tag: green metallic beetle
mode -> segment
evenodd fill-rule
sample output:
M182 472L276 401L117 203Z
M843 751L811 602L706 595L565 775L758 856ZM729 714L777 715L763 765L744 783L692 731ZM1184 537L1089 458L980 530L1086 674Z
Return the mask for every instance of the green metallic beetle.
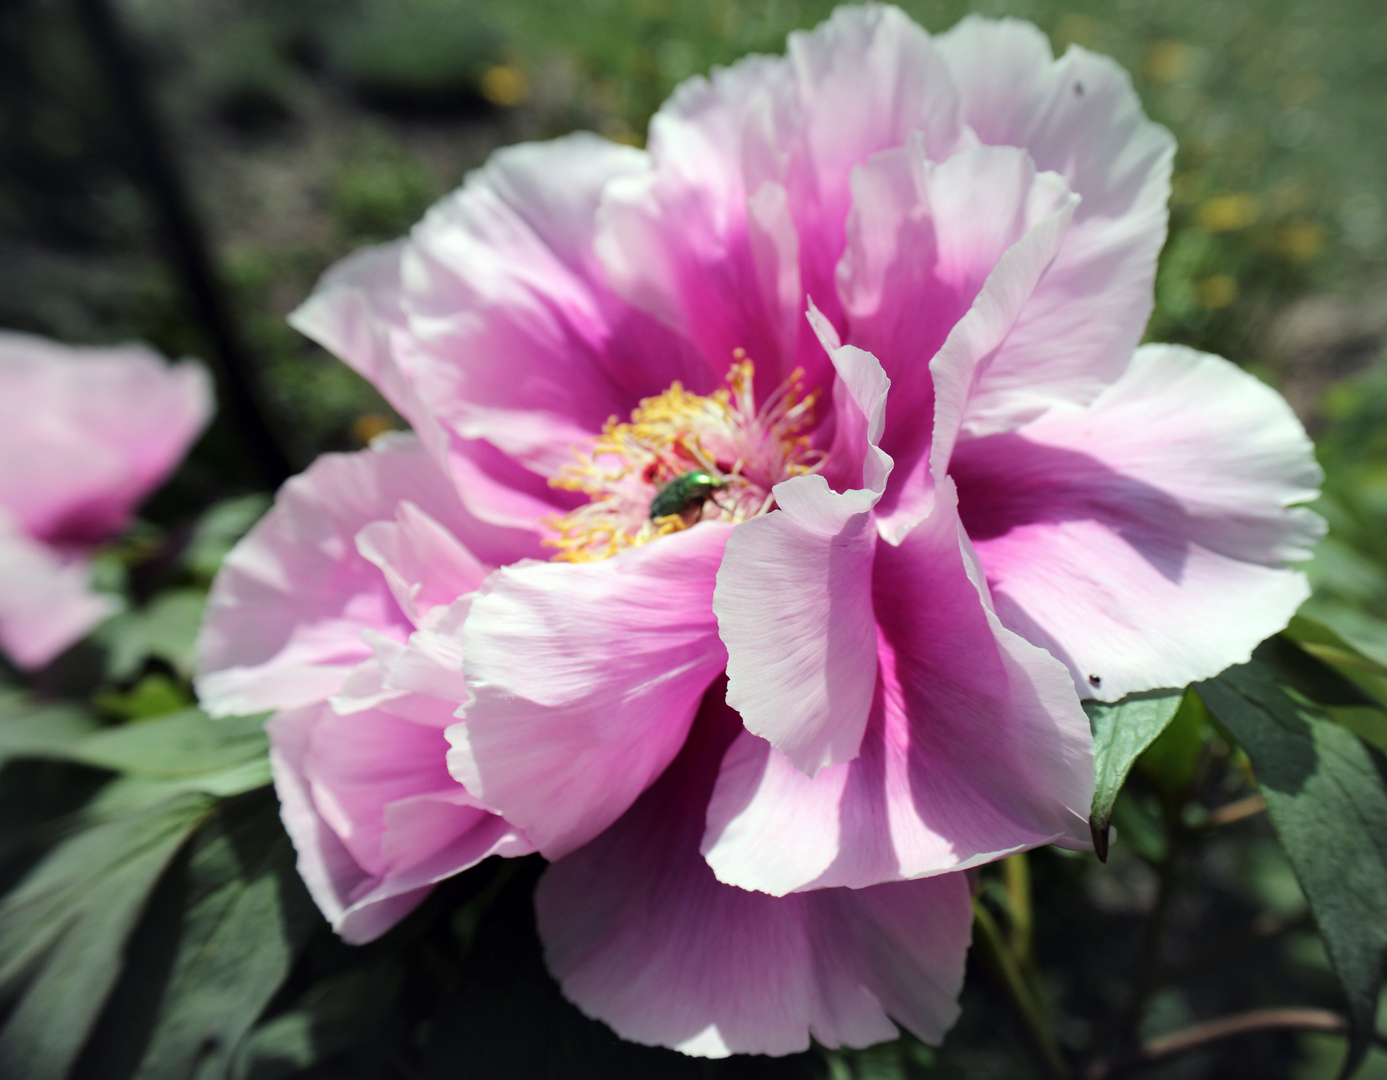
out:
M672 515L682 515L710 497L712 493L728 487L726 481L717 479L705 471L695 468L671 480L658 491L651 503L650 510L650 520Z

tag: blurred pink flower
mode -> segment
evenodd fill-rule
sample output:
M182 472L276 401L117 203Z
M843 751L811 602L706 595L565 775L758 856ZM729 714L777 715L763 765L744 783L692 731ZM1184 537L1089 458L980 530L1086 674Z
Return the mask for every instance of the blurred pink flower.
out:
M787 58L754 57L681 86L652 122L649 153L581 134L499 152L401 242L359 253L331 271L292 321L374 382L416 430L409 475L455 490L458 507L414 522L406 486L307 496L316 466L229 563L208 615L200 689L210 709L273 708L277 780L308 880L333 919L392 880L437 880L408 870L428 830L397 825L396 802L446 791L435 757L446 734L447 766L490 836L553 860L535 899L548 963L572 1001L628 1038L710 1055L870 1043L892 1035L891 1017L932 1042L953 1022L970 918L964 868L1044 843L1086 846L1092 780L1089 729L1078 698L1180 684L1216 673L1284 624L1305 591L1286 563L1308 552L1318 520L1288 506L1312 496L1317 477L1305 435L1278 396L1220 359L1162 346L1139 349L1165 226L1172 140L1143 117L1128 79L1114 63L1074 47L1057 62L1034 26L970 18L934 40L893 7L843 8L815 31L791 35ZM372 727L382 710L432 730L416 744ZM402 901L348 936L378 934L406 906ZM264 675L263 694L229 690L246 670ZM481 550L483 524L512 540Z
M85 556L91 546L124 528L134 507L171 472L210 417L213 406L211 383L204 369L189 361L171 366L144 347L74 348L29 335L0 332L0 533L0 646L20 667L40 667L85 634L110 611L110 602L90 591Z

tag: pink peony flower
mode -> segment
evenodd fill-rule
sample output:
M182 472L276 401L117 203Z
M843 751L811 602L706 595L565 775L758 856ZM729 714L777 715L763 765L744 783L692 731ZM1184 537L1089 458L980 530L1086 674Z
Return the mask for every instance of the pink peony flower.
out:
M124 528L135 505L169 474L210 417L213 406L211 383L201 366L186 362L170 366L145 347L73 348L28 335L0 331L0 401L6 414L0 428L0 646L20 667L39 668L77 640L110 612L110 601L90 591L85 555L91 546Z
M1219 358L1139 343L1165 227L1172 140L1144 117L1121 69L1076 47L1057 61L1033 26L971 19L933 40L893 7L842 8L814 32L792 34L786 59L755 57L683 85L652 122L648 153L582 135L501 151L399 243L362 252L332 270L292 320L380 387L420 439L311 469L226 566L204 630L201 693L212 710L280 709L270 727L285 817L320 905L353 941L379 933L409 905L401 899L348 926L368 898L415 896L450 860L427 861L445 835L405 813L421 800L466 808L479 840L450 857L453 871L487 854L536 850L552 861L535 898L548 964L570 999L629 1039L711 1055L874 1043L903 1025L935 1042L952 1022L970 923L966 869L1046 842L1086 847L1093 771L1081 697L1187 684L1239 660L1290 617L1306 587L1285 564L1307 554L1319 522L1293 505L1312 496L1317 477L1306 436L1277 395Z

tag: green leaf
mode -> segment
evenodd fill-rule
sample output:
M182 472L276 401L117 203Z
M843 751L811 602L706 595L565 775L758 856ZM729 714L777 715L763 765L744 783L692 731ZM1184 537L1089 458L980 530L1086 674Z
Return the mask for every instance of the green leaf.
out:
M1130 770L1137 759L1163 731L1175 715L1184 694L1184 690L1159 690L1129 696L1116 703L1089 701L1082 703L1092 725L1095 766L1095 786L1090 821L1095 847L1100 859L1106 860L1110 825L1115 801Z
M194 1075L225 1076L236 1048L288 974L299 951L319 917L295 870L294 852L279 820L277 803L270 797L225 804L196 836L186 866L186 898L174 961L162 994L149 1046L134 1076L139 1080L181 1080Z
M150 811L100 823L74 835L52 849L0 905L0 991L22 993L0 1035L0 1075L37 1080L62 1080L80 1051L118 977L128 937L161 873L209 807L205 799L186 796Z
M196 708L138 723L102 728L82 713L61 709L40 709L11 723L0 714L0 758L24 756L51 757L118 772L141 779L137 784L113 783L97 800L103 804L123 803L127 796L137 802L157 801L184 792L199 792L226 797L269 784L268 741L263 730L263 717L241 717L213 720Z
M162 673L153 673L142 679L128 691L108 689L93 695L93 704L104 713L125 720L143 720L182 711L194 705L187 691L172 679Z
M76 761L119 772L154 778L179 778L221 771L265 758L268 750L268 741L263 731L264 718L257 716L213 720L196 708L140 723L107 728L67 747L64 756Z
M285 1080L349 1050L359 1055L372 1044L387 1016L381 1002L394 1000L405 972L396 955L387 953L383 958L314 985L294 1007L257 1027L241 1044L230 1074L233 1080Z
M109 649L107 667L109 676L119 682L136 676L147 660L152 658L166 661L183 678L190 679L195 661L196 642L206 601L205 593L195 589L180 589L160 593L142 610L124 612L107 621L93 635Z
M1379 990L1387 967L1387 764L1387 758L1282 685L1288 678L1273 664L1277 651L1259 649L1251 663L1232 668L1216 679L1198 685L1198 691L1217 720L1238 740L1250 759L1276 831L1324 937L1332 963L1346 993L1353 1030L1345 1076L1362 1060L1369 1043Z
M89 713L77 707L65 704L39 704L24 692L7 692L0 695L0 764L15 758L64 756L63 750L99 729L100 725Z

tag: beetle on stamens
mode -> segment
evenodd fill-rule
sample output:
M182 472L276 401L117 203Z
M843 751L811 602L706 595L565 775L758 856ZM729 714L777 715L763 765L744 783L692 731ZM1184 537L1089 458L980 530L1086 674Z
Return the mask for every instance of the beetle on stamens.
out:
M652 521L671 515L682 516L712 497L713 493L728 487L726 480L717 479L705 470L695 469L684 473L665 484L656 494L651 503L649 516Z

